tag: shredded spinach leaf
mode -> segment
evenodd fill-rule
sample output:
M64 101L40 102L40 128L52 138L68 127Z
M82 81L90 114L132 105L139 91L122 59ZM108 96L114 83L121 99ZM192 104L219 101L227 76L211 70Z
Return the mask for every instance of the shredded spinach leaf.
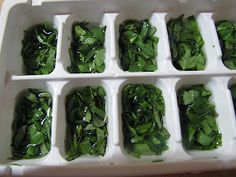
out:
M236 85L232 85L230 88L232 98L233 102L234 109L236 113Z
M108 119L106 115L105 108L105 99L106 93L103 87L92 87L89 86L75 90L70 94L66 98L66 115L67 127L65 144L66 154L66 159L69 161L73 160L78 157L82 155L96 155L103 156L105 153L107 141L108 132L107 131L107 123Z
M104 64L105 56L105 50L104 46L105 36L106 27L104 26L92 26L88 24L90 23L84 22L75 22L72 27L72 40L71 47L69 50L70 57L71 61L71 65L67 68L70 73L100 73L104 71L105 67L105 62Z
M45 75L50 73L54 70L55 66L56 51L57 37L57 30L50 23L46 22L42 23L44 24L40 24L32 26L32 27L25 31L24 38L22 41L22 48L21 53L22 55L25 68L25 73L29 75Z
M155 36L156 28L151 25L148 21L149 20L127 20L121 24L119 28L120 37L119 38L119 42L120 62L121 66L124 71L135 72L147 71L150 72L155 71L157 68L157 60L156 62L157 51L158 37Z
M164 101L161 90L152 85L146 84L128 84L123 88L122 93L122 116L123 128L124 142L124 146L127 152L135 157L139 158L142 155L160 155L164 151L168 149L167 140L169 139L170 135L167 130L163 125L163 118L165 111L165 106Z
M235 23L231 21L223 20L224 21L219 21L216 25L217 30L219 38L223 56L222 57L223 62L226 67L230 69L235 70L236 68L236 27Z
M15 111L14 119L12 125L12 130L13 134L11 148L12 146L12 159L29 159L41 157L47 155L51 148L51 143L50 145L51 137L51 124L52 118L51 114L52 110L52 100L51 95L47 92L34 89L28 89L28 91L23 94L16 106Z
M172 60L173 65L179 70L203 70L205 69L206 61L205 55L203 51L203 48L204 42L200 33L198 25L194 16L190 16L190 17L184 19L183 15L175 19L172 18L168 21L167 26L169 36L170 48L171 48Z
M181 127L183 142L184 147L189 150L211 150L217 148L222 145L222 136L218 129L217 123L216 122L217 114L215 110L215 105L209 102L209 97L211 96L211 92L202 85L196 85L181 89L178 92L178 102L180 115Z

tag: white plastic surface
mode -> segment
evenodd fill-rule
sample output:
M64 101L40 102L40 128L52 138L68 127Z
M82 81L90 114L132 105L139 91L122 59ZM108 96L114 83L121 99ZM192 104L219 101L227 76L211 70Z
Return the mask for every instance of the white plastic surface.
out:
M0 19L0 155L0 175L41 175L49 176L53 175L62 176L68 175L95 176L147 175L156 174L188 172L198 172L208 170L217 170L231 168L236 168L236 127L235 114L229 87L236 83L236 71L227 69L222 62L221 58L222 54L214 22L223 19L236 20L235 8L236 1L230 0L180 0L144 0L128 0L124 1L118 0L85 0L81 1L51 0L5 0ZM130 156L124 151L121 115L121 90L128 83L146 83L154 85L162 90L166 108L164 119L164 123L171 136L168 142L169 149L160 156L143 156L139 159ZM106 91L106 112L108 116L108 139L106 152L104 157L94 157L82 156L70 162L65 160L64 144L66 123L65 116L65 97L73 90L87 85L104 87ZM20 94L28 88L46 89L51 93L53 99L51 149L48 155L39 159L14 161L9 159L11 155L11 125L13 118L15 104ZM203 84L212 91L211 101L216 105L216 110L218 114L217 123L222 136L223 146L213 151L188 151L183 148L177 101L177 92L181 87L195 84ZM152 24L158 29L155 35L159 37L157 62L159 68L154 72L139 72L135 73L125 72L120 68L118 40L119 36L119 25L125 20L130 18L141 19L149 19ZM105 45L106 51L105 72L97 74L69 74L66 69L70 64L70 59L68 53L71 41L71 27L74 22L84 20L106 26ZM205 44L204 49L207 61L206 69L202 71L180 71L175 68L172 63L166 23L171 17L177 17L181 14L195 15ZM56 66L53 72L48 75L24 75L22 71L23 64L20 52L24 31L31 26L46 20L53 22L58 31ZM152 162L156 160L163 160L159 162Z

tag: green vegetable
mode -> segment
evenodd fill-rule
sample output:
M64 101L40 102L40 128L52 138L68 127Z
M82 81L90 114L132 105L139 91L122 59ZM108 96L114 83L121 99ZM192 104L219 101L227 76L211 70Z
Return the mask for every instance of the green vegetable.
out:
M195 85L190 87L181 89L178 93L178 103L179 107L181 124L181 128L183 140L183 144L187 150L211 150L216 148L222 145L222 137L218 129L216 121L217 114L215 110L215 106L209 100L210 95L211 97L211 92L202 85Z
M47 155L51 148L51 143L50 145L51 137L51 124L52 118L51 114L52 108L52 100L51 95L47 92L41 91L34 89L28 89L28 91L23 94L16 106L15 111L14 120L12 124L12 130L13 132L11 148L12 146L12 159L28 159L41 157Z
M42 23L44 24L39 24L32 27L25 31L24 38L22 41L22 49L21 53L22 55L25 68L25 73L31 75L43 75L51 73L54 70L55 66L56 51L57 37L57 31L50 23L46 22Z
M75 90L71 94L66 97L66 110L67 130L65 143L66 155L66 159L69 161L73 160L78 157L82 155L99 155L103 156L105 153L107 141L107 118L105 110L105 98L106 94L103 87L93 87L88 86L83 88Z
M231 93L233 102L233 104L235 112L236 112L236 85L232 85L230 88Z
M218 22L217 25L216 25L219 38L223 56L222 57L223 62L226 67L230 69L235 70L236 68L236 26L234 22L230 21L223 20L223 21Z
M156 28L151 25L148 21L149 20L127 20L121 24L119 28L120 37L119 38L119 49L121 62L121 66L124 71L136 72L147 71L152 72L150 71L155 71L157 68L157 60L156 62L157 51L158 37L155 36Z
M127 152L132 155L138 158L142 155L154 155L152 154L160 155L164 151L168 149L167 142L170 136L167 130L163 125L163 118L165 111L165 106L164 101L161 90L152 85L146 84L129 84L124 87L122 91L122 118L123 126L124 142L124 146Z
M193 15L189 17L184 19L183 15L175 19L170 19L170 20L167 24L167 26L169 37L173 65L179 70L205 70L206 60L203 50L204 41L203 40L199 30L198 25Z
M71 65L67 68L70 73L100 73L104 71L105 67L104 58L105 60L105 50L104 46L105 36L106 27L98 26L89 26L89 23L84 22L78 23L80 22L75 22L72 27L72 40L71 47L69 50L70 57L71 61Z

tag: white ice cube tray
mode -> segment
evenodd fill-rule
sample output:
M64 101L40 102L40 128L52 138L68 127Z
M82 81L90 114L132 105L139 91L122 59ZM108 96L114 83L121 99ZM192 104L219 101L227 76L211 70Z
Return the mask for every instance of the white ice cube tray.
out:
M83 0L79 1L73 0L6 0L3 6L0 19L0 175L44 175L49 176L53 175L62 176L68 175L93 176L107 176L136 175L190 172L236 168L236 127L235 114L229 86L236 83L236 71L227 69L222 62L221 57L222 55L215 27L215 21L223 19L236 21L236 15L235 11L236 1L230 0L144 0ZM125 152L123 145L123 139L121 113L121 90L127 83L146 83L154 85L162 90L166 106L164 122L171 136L168 142L169 149L160 156L143 156L139 159L132 157ZM108 117L108 138L106 152L104 157L94 157L82 156L71 162L65 160L64 144L66 123L65 112L65 97L71 90L88 85L105 87L106 93L106 110ZM10 160L11 154L11 141L12 135L11 126L13 119L16 100L20 93L27 88L45 89L49 91L53 98L51 149L50 153L43 158L28 160ZM212 91L211 101L216 105L216 110L218 114L217 123L222 136L223 144L220 148L210 151L188 151L183 148L181 140L181 133L176 92L181 86L203 84ZM118 43L120 23L128 19L148 19L157 29L156 34L159 38L157 59L158 69L154 72L123 72L119 65L119 50ZM181 14L195 15L203 38L205 43L204 50L207 60L206 69L202 71L179 71L172 65L166 23L171 17L177 17ZM106 68L103 73L79 74L69 74L66 68L71 64L68 52L71 42L71 28L73 22L83 20L99 24L106 25L105 45L106 51ZM47 75L24 75L21 53L21 43L25 30L34 25L46 21L52 22L58 30L56 65L54 71ZM164 160L159 162L152 161Z

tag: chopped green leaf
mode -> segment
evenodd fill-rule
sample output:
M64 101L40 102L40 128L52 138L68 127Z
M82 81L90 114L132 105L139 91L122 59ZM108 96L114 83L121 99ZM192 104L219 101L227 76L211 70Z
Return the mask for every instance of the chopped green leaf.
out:
M27 30L25 31L24 38L22 41L22 48L21 53L22 55L25 68L25 73L31 75L43 75L51 73L54 70L55 66L56 51L57 37L57 31L50 23L46 22L42 24L34 25Z
M104 64L105 53L105 49L98 49L96 52L95 60L95 64L96 66L100 66Z
M12 153L13 159L29 159L36 158L44 156L49 152L51 147L50 143L51 139L51 118L52 120L51 113L52 107L51 96L48 92L36 90L37 89L28 89L22 96L16 106L15 110L14 119L12 125L12 130L13 132L11 148L12 146Z
M90 111L87 111L85 117L85 121L89 123L90 123L90 122L92 118Z
M184 105L186 105L190 104L200 95L198 91L194 90L189 90L191 91L187 91L183 93L183 99Z
M65 140L66 158L69 161L73 160L78 157L82 155L94 155L92 156L98 155L102 156L105 154L107 138L107 118L105 110L105 98L106 94L103 87L92 87L88 86L83 88L75 90L70 94L66 98L66 109L67 131L67 135Z
M230 88L232 98L233 102L234 110L236 113L236 85L232 85Z
M217 22L216 26L219 38L223 56L222 55L222 60L225 66L230 69L235 70L236 68L236 27L235 23L231 21L224 20L222 21Z
M187 150L209 150L214 149L222 145L221 135L218 129L216 122L216 117L218 116L215 110L215 106L209 101L209 97L211 96L211 92L202 85L195 85L190 87L184 88L179 90L178 95L178 101L180 116L181 124L181 128L183 139L183 144Z
M153 154L160 155L164 151L168 149L167 142L170 136L166 129L163 125L163 118L165 110L164 99L163 99L161 90L152 85L144 84L129 84L124 87L122 91L122 114L123 128L124 142L124 146L127 152L132 155L139 158L142 155L149 155Z
M157 68L157 60L156 62L157 50L158 38L154 35L156 31L156 28L151 25L148 21L149 20L127 20L121 24L119 28L120 35L119 40L119 45L121 62L121 66L124 71L135 72L147 71L150 72L155 71Z
M41 144L44 139L43 134L41 132L37 132L32 136L30 138L31 142L30 140L31 144L35 144L36 145Z
M71 65L67 68L70 73L100 73L104 71L105 67L104 58L105 60L105 50L104 46L105 36L106 27L98 26L90 26L89 23L84 22L78 23L80 22L75 22L72 27L72 40L71 47L69 50L70 57L71 61Z
M196 21L193 15L189 17L184 19L183 15L175 19L171 18L167 24L167 26L169 37L173 65L179 70L205 70L206 60L203 50L203 48L204 42L202 38Z

